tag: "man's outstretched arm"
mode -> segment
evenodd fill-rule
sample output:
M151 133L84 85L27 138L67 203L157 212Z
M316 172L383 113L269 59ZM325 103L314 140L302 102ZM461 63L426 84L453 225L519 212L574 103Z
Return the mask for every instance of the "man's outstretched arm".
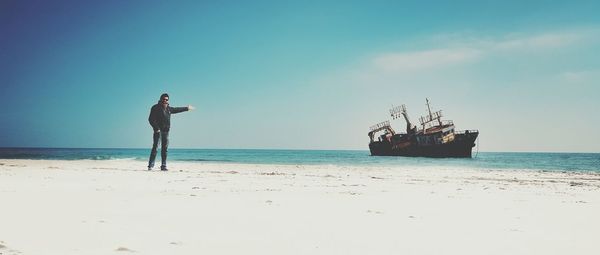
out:
M196 109L193 106L189 105L186 107L169 107L171 108L170 110L172 114L179 113L184 111L188 111Z

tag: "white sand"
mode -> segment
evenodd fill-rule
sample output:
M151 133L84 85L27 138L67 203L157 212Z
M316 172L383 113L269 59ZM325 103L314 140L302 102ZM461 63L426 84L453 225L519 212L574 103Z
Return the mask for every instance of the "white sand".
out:
M600 174L465 170L455 169L415 169L374 167L292 166L191 163L171 163L169 172L144 171L145 162L129 160L82 161L0 160L0 254L58 254L362 254L600 254Z

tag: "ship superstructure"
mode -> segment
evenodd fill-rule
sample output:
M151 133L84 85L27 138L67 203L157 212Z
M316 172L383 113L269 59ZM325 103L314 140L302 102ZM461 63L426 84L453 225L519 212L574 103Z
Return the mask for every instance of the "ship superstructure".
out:
M370 127L370 131L368 135L370 138L369 148L372 156L411 156L434 157L472 157L472 149L479 134L479 130L470 130L456 131L453 121L449 120L442 120L443 115L441 110L432 112L428 98L426 100L428 114L419 118L419 127L412 124L408 115L405 105L390 108L390 115L393 119L404 118L406 125L406 133L396 133L392 128L389 121L382 122ZM378 139L374 140L377 133Z

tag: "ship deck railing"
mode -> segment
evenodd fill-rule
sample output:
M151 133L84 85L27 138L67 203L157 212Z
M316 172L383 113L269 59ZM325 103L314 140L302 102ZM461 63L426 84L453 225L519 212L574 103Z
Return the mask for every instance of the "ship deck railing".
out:
M456 131L453 133L458 134L474 133L478 133L480 131L476 130L459 130L461 131Z
M453 125L454 124L452 120L442 120L442 125Z
M437 127L439 127L440 125L439 125L440 123L436 121L434 122L430 122L426 123L425 128L425 129L429 129ZM453 121L451 120L442 120L441 123L441 126L448 126L453 125L454 125Z

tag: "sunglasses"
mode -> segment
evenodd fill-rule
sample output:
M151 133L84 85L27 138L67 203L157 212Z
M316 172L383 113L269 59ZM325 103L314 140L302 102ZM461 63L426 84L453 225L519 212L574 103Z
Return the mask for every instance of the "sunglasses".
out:
M167 98L163 98L162 101L169 101L169 99Z

